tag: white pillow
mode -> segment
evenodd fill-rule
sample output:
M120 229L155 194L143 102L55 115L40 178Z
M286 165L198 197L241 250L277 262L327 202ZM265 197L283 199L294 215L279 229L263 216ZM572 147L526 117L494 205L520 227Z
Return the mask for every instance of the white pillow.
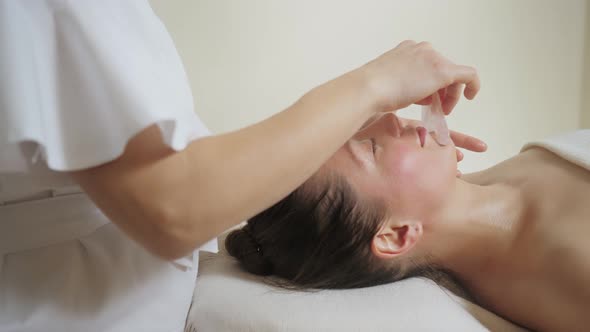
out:
M360 289L308 291L292 291L274 287L264 282L264 278L250 274L241 269L237 261L222 251L218 254L201 253L200 268L192 304L187 321L187 331L209 332L234 331L379 331L526 331L478 306L456 296L429 280L414 278L390 284Z

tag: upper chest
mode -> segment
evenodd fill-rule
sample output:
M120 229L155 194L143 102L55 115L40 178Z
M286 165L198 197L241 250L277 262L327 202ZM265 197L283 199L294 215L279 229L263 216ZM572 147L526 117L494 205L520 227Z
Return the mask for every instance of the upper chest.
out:
M542 148L533 148L510 159L498 165L491 174L489 181L500 181L520 188L530 207L531 213L529 217L540 231L545 231L545 227L551 227L553 231L556 231L555 225L568 225L568 228L578 231L582 228L590 231L590 189L590 171L574 164Z
M583 314L590 306L590 171L572 164L545 150L533 149L501 165L499 170L505 177L506 182L520 186L531 207L527 219L527 228L518 239L517 248L509 254L508 262L485 276L485 282L476 282L472 290L484 305L499 313L525 325L542 330L547 330L547 324L553 324L553 330L568 330L563 328L569 324L590 324L590 318Z

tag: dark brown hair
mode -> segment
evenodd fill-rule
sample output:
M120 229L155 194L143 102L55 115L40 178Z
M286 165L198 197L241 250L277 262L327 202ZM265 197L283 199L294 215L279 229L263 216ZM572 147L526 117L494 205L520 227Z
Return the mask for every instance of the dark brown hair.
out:
M387 208L384 202L360 197L345 179L337 174L330 174L323 177L316 175L288 196L271 207L250 219L242 229L232 231L226 239L225 245L230 255L234 256L247 271L259 275L273 275L286 279L296 288L335 289L366 287L390 282L417 275L423 275L434 269L430 265L402 264L394 265L376 257L371 251L371 241L387 217Z

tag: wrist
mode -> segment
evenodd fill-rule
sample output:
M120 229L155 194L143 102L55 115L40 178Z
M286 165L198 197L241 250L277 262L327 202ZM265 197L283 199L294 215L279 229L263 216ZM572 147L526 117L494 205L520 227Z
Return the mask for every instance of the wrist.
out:
M374 68L371 62L354 70L356 76L365 99L365 102L369 109L371 115L383 112L395 111L398 109L394 107L396 97L400 94L395 92L400 89L392 88L391 80L383 80L382 75L376 72L380 68Z
M297 104L320 105L323 110L333 108L337 109L339 114L348 113L355 113L354 117L360 120L364 121L374 115L385 110L385 104L378 90L379 85L374 82L375 75L371 75L364 66L346 73L336 78L314 88L300 98Z

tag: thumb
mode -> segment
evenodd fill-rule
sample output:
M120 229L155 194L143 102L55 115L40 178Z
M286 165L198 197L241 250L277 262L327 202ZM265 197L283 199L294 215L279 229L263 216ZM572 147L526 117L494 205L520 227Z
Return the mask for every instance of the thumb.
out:
M414 104L421 105L430 105L432 102L432 95L429 95L429 96L414 103ZM447 87L440 89L437 91L439 94L441 101L442 101L446 98L447 94Z

